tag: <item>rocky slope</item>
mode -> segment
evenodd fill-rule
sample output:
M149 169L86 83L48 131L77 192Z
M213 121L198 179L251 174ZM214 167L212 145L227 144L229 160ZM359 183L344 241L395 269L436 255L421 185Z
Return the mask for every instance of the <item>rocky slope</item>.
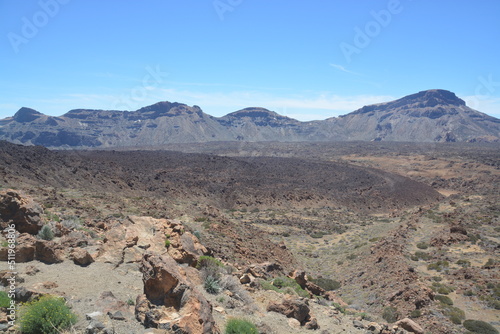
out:
M346 115L321 121L302 122L278 114L263 108L248 108L217 118L204 113L197 105L192 107L179 103L162 102L134 111L96 110L80 109L72 110L59 117L48 116L29 108L21 108L14 116L0 120L0 139L27 145L39 145L56 148L68 148L147 147L157 147L171 143L188 143L218 141L355 141L408 141L413 142L498 141L500 137L500 120L469 108L453 93L443 90L427 90L390 102L367 106Z

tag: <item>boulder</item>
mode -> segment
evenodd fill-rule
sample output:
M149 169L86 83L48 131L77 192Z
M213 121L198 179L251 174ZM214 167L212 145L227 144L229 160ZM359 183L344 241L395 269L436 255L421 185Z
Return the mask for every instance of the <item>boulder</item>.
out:
M28 233L35 235L39 232L43 225L40 215L43 214L43 209L38 203L34 202L32 198L13 190L8 190L0 192L0 227L5 228L8 223L14 223L16 226L16 230L21 233Z
M304 326L307 322L311 321L310 309L308 305L306 300L298 299L285 299L281 304L275 302L271 302L268 306L267 309L268 312L275 312L280 313L284 315L289 318L293 318L299 321Z
M87 250L80 248L74 248L71 254L71 257L74 263L81 266L87 266L94 262L94 260Z
M216 326L212 314L212 306L196 288L190 276L198 276L197 270L189 267L181 267L169 254L159 255L151 253L145 253L141 263L141 272L143 273L144 295L138 297L136 301L136 318L147 327L170 329L184 333L211 333L216 331Z
M408 318L403 318L405 319L400 320L395 323L398 327L400 327L409 332L411 332L417 334L424 334L424 329L412 320Z
M35 256L36 260L38 260L47 264L51 264L63 262L63 253L57 246L53 241L37 240L35 243Z
M35 245L36 239L32 235L25 233L16 238L17 244L15 248L15 259L16 263L21 263L33 261L35 256L35 248L34 243ZM8 247L0 248L0 261L8 261Z

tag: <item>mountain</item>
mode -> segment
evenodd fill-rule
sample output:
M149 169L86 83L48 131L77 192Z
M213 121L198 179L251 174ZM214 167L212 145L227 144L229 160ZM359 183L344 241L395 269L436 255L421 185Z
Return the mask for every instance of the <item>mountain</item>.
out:
M263 108L253 107L240 110L219 118L208 115L197 106L191 107L181 103L161 102L133 111L74 109L59 117L48 116L29 108L21 108L14 116L0 120L0 139L27 145L39 145L56 148L121 147L136 147L159 146L169 143L182 143L216 141L376 141L451 142L500 141L500 120L467 107L464 101L451 92L444 90L426 90L394 101L367 106L343 116L330 118L322 121L302 122L276 113Z
M437 142L492 141L498 140L500 136L500 120L467 107L465 102L453 93L445 90L427 90L401 98L395 101L367 106L334 120L339 125L346 131L349 140L400 141L426 142L431 141Z

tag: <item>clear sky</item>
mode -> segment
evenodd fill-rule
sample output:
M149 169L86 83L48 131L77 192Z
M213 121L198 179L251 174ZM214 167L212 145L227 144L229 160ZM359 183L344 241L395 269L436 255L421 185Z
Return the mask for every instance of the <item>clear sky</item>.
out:
M229 0L0 0L0 118L11 116L21 107L30 107L49 115L59 115L76 108L132 110L161 101L175 101L199 106L207 113L218 117L249 106L259 106L302 120L321 119L351 112L365 105L394 99L423 90L437 88L453 91L473 108L500 118L500 0L459 0Z

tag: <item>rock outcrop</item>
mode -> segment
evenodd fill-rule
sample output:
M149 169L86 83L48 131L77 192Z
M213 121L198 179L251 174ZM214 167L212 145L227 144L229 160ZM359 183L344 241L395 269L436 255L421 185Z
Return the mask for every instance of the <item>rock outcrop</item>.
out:
M198 271L190 267L182 267L168 254L160 255L149 253L144 256L141 265L141 270L143 274L144 294L137 297L135 310L137 320L147 327L171 330L175 332L188 333L211 333L215 331L215 322L212 316L212 306L195 287L194 281L198 276Z
M40 215L43 214L43 209L38 203L34 202L32 198L14 190L8 190L0 192L0 224L2 228L6 227L8 223L14 223L16 226L16 230L21 233L28 233L35 235L39 232L43 225L43 223Z

